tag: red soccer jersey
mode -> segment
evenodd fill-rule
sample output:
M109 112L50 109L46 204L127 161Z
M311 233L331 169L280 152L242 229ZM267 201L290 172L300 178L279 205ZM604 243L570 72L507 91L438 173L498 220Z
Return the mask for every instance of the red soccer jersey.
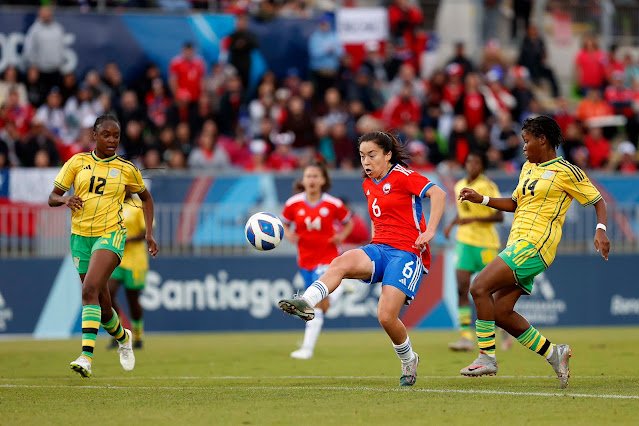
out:
M338 247L329 240L335 235L334 223L338 221L344 223L349 222L351 214L342 201L328 194L324 193L316 204L309 204L304 193L299 193L288 199L282 213L286 225L295 224L295 233L299 236L298 247L298 264L300 268L312 270L319 265L328 264L338 255Z
M202 89L202 80L205 74L206 70L205 64L201 58L195 57L189 61L180 55L172 59L169 66L169 70L170 74L174 75L176 79L178 89L184 89L190 93L190 102L194 102L199 99Z
M400 250L414 253L422 256L423 265L427 270L430 266L430 251L428 247L422 254L417 248L413 247L418 236L426 230L426 225L422 210L421 198L425 197L428 189L434 185L429 179L414 171L397 164L391 170L386 176L379 181L367 178L363 182L363 190L366 197L370 216L373 222L374 232L372 243L385 244Z

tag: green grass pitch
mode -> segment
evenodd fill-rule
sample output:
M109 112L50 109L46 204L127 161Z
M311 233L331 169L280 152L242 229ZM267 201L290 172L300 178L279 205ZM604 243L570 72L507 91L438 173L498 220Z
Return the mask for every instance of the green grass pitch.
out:
M67 364L79 354L80 338L62 341L0 341L0 424L202 424L275 425L426 424L560 424L565 425L636 424L639 417L639 328L540 328L554 342L572 344L571 379L568 389L560 390L551 368L542 358L517 344L507 352L498 351L499 373L497 377L463 378L457 372L475 358L475 353L451 353L445 346L458 335L450 331L411 331L411 339L421 359L416 386L406 389L398 387L400 364L383 330L351 331L328 331L321 335L315 357L307 361L293 360L289 355L301 338L303 325L300 321L300 333L241 333L148 335L144 349L137 352L137 365L133 372L122 372L115 351L106 350L108 336L100 334L91 379L82 379L69 369Z

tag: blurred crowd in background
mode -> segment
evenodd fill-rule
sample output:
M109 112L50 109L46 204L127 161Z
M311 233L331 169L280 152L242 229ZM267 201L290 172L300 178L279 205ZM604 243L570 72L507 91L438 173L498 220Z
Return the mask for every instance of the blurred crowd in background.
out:
M411 167L420 171L460 169L470 151L486 153L489 168L516 173L524 160L520 132L523 120L543 113L555 117L565 134L561 155L583 168L631 173L637 172L636 149L639 138L639 63L630 51L614 47L602 51L595 36L586 36L576 57L567 59L574 63L575 76L570 93L563 93L552 66L548 63L546 47L539 28L526 18L512 28L516 55L508 55L495 39L486 39L480 55L469 55L463 42L456 43L453 55L438 68L425 70L419 59L428 42L423 36L424 12L410 0L392 0L388 6L390 37L387 41L366 43L363 56L355 59L345 51L335 32L330 16L302 1L216 2L221 11L237 15L236 29L225 42L225 51L218 63L206 64L198 54L198 47L187 39L166 71L150 63L142 76L131 82L124 81L117 61L82 75L60 73L63 30L50 6L40 8L38 19L28 31L24 46L25 68L7 66L0 79L0 167L56 167L76 153L91 150L93 121L101 114L112 111L119 118L122 128L120 154L146 169L198 169L262 171L292 171L319 157L338 170L358 169L357 136L370 131L389 129L399 134L410 156ZM260 48L258 39L250 30L251 19L270 19L276 16L308 18L315 28L308 41L309 75L291 67L282 79L267 70L254 90L249 90L250 51Z

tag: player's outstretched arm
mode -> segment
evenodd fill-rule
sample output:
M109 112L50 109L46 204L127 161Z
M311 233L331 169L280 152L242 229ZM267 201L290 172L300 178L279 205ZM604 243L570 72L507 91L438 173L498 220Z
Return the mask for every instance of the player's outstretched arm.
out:
M610 242L607 236L605 228L607 225L607 208L606 203L602 197L594 206L596 213L598 225L595 231L594 242L594 247L601 255L607 261L610 250ZM603 225L602 228L599 224Z
M509 212L514 212L517 207L517 203L510 198L489 198L486 205L497 210ZM482 204L484 197L483 195L479 194L474 190L470 188L464 188L460 191L459 198L460 201L467 201L478 204Z

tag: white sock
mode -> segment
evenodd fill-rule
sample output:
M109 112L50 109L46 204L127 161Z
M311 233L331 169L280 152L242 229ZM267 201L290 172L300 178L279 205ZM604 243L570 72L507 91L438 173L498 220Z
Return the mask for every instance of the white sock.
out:
M315 309L315 316L313 320L306 322L305 331L302 347L302 349L306 349L313 352L317 341L322 329L324 320L324 312L320 309Z
M415 355L414 354L409 337L408 336L406 340L403 344L397 345L393 344L393 348L402 362L402 363L406 363L412 361Z
M550 350L549 351L547 355L546 354L546 359L549 360L553 354L555 349L555 344L551 344Z
M329 291L327 287L323 282L319 281L315 281L305 292L302 297L311 307L314 307L322 300L329 295Z

